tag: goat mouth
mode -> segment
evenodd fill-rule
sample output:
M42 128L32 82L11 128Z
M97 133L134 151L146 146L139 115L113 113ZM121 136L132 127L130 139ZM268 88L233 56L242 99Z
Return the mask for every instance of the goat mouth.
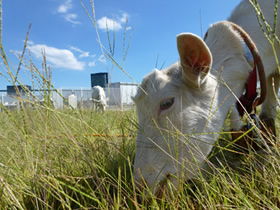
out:
M168 181L172 180L171 179L171 175L169 174L167 174L164 180L159 184L159 188L156 192L155 195L157 199L162 199L163 195L166 190L167 185Z

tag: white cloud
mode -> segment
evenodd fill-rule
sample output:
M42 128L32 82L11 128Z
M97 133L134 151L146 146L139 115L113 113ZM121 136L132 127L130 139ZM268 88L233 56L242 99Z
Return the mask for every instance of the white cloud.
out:
M64 15L65 20L74 24L80 24L82 23L76 20L78 17L78 15L77 14L69 13Z
M113 30L117 31L121 29L122 29L122 27L121 23L117 22L113 19L110 19L106 17L102 17L101 19L97 20L98 28L103 30L107 30L108 27L108 30Z
M28 40L27 43L29 45L33 45L35 43L32 41ZM22 41L25 42L25 40Z
M100 55L97 59L95 59L92 61L88 63L89 68L90 67L93 67L97 65L97 61L98 61L104 64L105 62L106 64L106 60L104 55ZM90 57L96 57L95 53L93 56Z
M77 24L81 24L81 22L77 21L78 15L73 13L71 13L68 11L72 9L72 0L65 0L65 2L58 7L57 12L63 14L63 18L67 21L71 23L76 25Z
M89 68L90 67L92 67L96 66L96 61L95 60L93 61L88 63Z
M80 53L79 58L89 57L90 56L90 52L86 52L81 50L81 49L78 48L73 46L70 46L70 49L79 53Z
M119 18L120 22L125 23L127 22L125 21L127 21L129 17L128 13L124 12L122 12L122 16Z
M84 52L78 56L80 57L78 58L89 57L89 52Z
M80 49L74 46L70 46L70 49L77 52L81 53L85 52Z
M104 55L100 55L98 59L98 61L100 61L102 63L106 63L105 56Z
M62 4L60 5L57 11L60 13L67 13L70 8L71 10L72 6L72 0L67 0Z
M62 68L72 70L84 70L85 64L84 62L81 62L77 60L77 59L71 51L66 49L60 49L42 44L36 44L32 45L29 45L28 48L33 55L38 59L42 58L42 50L45 52L46 56L47 62L52 64L57 68Z
M113 30L118 31L123 28L123 24L125 24L129 16L126 12L121 12L121 16L118 16L117 14L116 18L112 19L105 16L97 20L97 24L99 29L104 30Z

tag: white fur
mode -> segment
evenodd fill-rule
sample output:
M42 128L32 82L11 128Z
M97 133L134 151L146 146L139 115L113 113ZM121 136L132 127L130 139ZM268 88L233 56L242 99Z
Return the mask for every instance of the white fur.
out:
M99 111L104 112L106 109L107 104L106 103L106 99L104 89L100 86L94 86L92 89L92 98L95 111L96 110L101 110Z
M188 33L177 35L177 44L180 57L180 61L161 71L155 70L143 79L141 86L145 93L140 88L134 98L139 118L139 130L136 143L135 170L135 181L139 184L143 178L153 193L157 191L158 183L168 177L176 188L179 182L174 176L185 180L197 176L198 170L204 163L220 133L223 128L226 117L231 110L232 127L237 131L242 125L235 107L236 101L242 94L251 68L245 57L245 52L241 38L227 23L215 23L209 29L205 42L196 35ZM263 60L267 78L268 92L261 114L263 118L276 118L275 108L277 103L272 90L271 78L273 75L277 93L279 84L279 77L272 49L259 27L254 9L249 2L244 0L234 11L229 19L241 26L247 31L256 44ZM268 22L273 25L274 0L258 0ZM165 109L163 105L174 97L173 105ZM275 50L280 57L278 44ZM276 35L280 35L279 30Z

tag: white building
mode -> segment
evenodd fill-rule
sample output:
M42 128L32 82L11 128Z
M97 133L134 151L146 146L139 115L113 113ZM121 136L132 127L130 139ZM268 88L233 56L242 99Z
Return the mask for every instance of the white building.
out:
M132 105L134 103L131 98L131 97L135 95L138 87L138 84L134 83L118 82L114 83L106 84L105 90L106 96L108 99L108 105L115 105L121 107L128 105Z
M66 107L70 104L74 108L92 108L92 92L91 88L59 88L51 91L51 96L53 103L55 109L62 109ZM126 108L131 107L134 103L130 97L135 96L139 84L133 83L117 82L115 83L106 84L106 87L104 88L107 100L108 107L113 109L118 108ZM4 105L9 108L16 107L18 103L17 97L10 96L6 93L2 93L0 96L0 102ZM43 98L42 92L35 92L37 100L42 100ZM32 97L27 100L32 101ZM24 96L25 99L29 97Z

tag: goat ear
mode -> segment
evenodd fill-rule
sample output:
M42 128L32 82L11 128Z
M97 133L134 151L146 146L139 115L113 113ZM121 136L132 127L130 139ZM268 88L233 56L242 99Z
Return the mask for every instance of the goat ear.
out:
M177 35L177 46L180 58L180 63L183 70L183 78L189 82L193 85L199 88L203 84L208 73L211 68L212 62L212 57L211 53L209 49L203 40L199 37L193 34L189 33L185 33Z

